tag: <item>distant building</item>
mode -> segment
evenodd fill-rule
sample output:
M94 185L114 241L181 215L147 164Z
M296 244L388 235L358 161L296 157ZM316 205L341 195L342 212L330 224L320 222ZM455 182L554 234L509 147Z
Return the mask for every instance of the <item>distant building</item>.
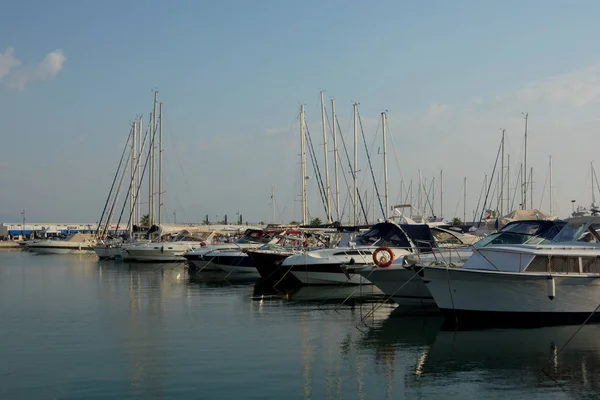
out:
M60 223L28 223L24 224L18 223L0 223L0 236L10 240L25 240L35 238L44 238L61 236L65 236L76 233L93 233L98 229L98 224L82 224ZM126 228L122 226L119 227L115 224L110 226L110 231L121 231Z

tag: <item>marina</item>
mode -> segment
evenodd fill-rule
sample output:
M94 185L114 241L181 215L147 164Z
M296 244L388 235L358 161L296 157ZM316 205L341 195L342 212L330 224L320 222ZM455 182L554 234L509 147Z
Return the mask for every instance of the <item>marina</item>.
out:
M600 99L600 58L593 50L600 35L600 2L582 0L574 6L558 1L518 2L444 1L304 2L165 2L150 0L140 2L6 3L0 22L0 400L233 399L371 400L376 399L600 399L600 181L596 173Z

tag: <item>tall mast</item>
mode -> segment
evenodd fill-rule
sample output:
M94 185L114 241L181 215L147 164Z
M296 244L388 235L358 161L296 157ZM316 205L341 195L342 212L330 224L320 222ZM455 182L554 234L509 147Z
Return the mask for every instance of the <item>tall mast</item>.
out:
M151 118L151 123L152 127L151 129L152 135L151 146L150 184L150 202L149 206L150 210L150 223L155 225L155 206L154 202L155 186L155 167L156 162L155 158L156 146L156 111L157 99L158 91L154 91L154 95L153 110Z
M162 187L162 155L163 151L162 140L163 142L162 135L162 121L163 113L162 115L163 104L164 103L160 102L159 107L159 155L158 178L158 224L161 224L162 220L162 208L163 204L162 197L163 192Z
M129 188L130 196L130 206L129 237L131 240L133 232L133 227L135 220L135 209L136 204L135 200L136 182L136 161L137 157L136 152L137 121L133 121L133 128L131 148L131 153L130 157L131 163L130 190Z
M499 195L500 199L500 207L499 214L500 217L504 215L504 178L505 166L504 162L505 146L505 129L502 129L502 137L501 146L502 150L501 161L500 187L500 191Z
M552 216L553 214L553 186L552 167L552 156L549 156L549 168L550 194L549 198L550 202L549 211Z
M382 125L383 147L383 161L384 173L385 195L385 208L384 219L387 220L388 218L388 214L390 209L389 204L389 195L388 180L387 157L387 141L386 134L387 116L386 112L382 112Z
M466 219L467 199L467 179L465 176L464 180L463 191L463 224L466 224Z
M302 173L301 181L302 191L301 196L302 218L302 224L306 226L307 222L306 185L306 164L305 141L305 130L304 109L304 105L301 105L300 118L301 147L301 175Z
M520 203L521 209L525 209L526 207L524 204L524 199L523 180L524 175L523 170L523 163L520 163L519 176L521 188L520 189L520 195L521 205Z
M530 199L531 209L534 209L533 198L533 167L531 167L530 170L529 182L530 192Z
M444 169L440 170L440 216L440 221L443 217L443 170Z
M335 176L336 198L336 209L337 221L341 222L340 195L339 185L338 164L338 153L336 127L336 123L335 100L331 98L332 118L333 134L334 156L334 170Z
M595 200L595 194L594 177L594 173L593 160L590 164L591 171L592 191L592 203L593 205L596 201Z
M510 154L508 154L507 157L507 175L506 173L507 179L507 205L508 207L511 203L510 192ZM511 210L507 210L508 212L513 211ZM501 217L503 216L502 214Z
M324 167L325 167L326 185L326 191L327 213L327 223L332 223L331 200L331 195L330 182L328 162L328 147L327 143L326 122L325 112L324 95L324 91L320 91L321 99L322 126L323 133L324 157L325 162Z
M354 133L354 156L353 175L354 197L354 225L358 225L358 187L357 182L358 160L358 138L357 115L357 111L358 103L353 103L353 111Z
M522 172L523 177L522 181L523 189L523 194L522 209L526 209L527 193L527 156L528 134L528 113L523 113L525 119L524 150L524 162Z
M137 189L141 183L141 177L139 165L142 158L142 152L143 152L141 139L142 135L143 123L143 119L142 115L139 116L138 133L138 139L137 141L139 149L138 150L138 167L136 170L136 224L140 223L141 214L139 204L140 206L140 201L138 193L139 193L139 189Z
M273 215L273 220L272 218L273 223L276 223L276 214L275 197L275 193L274 186L272 186L272 192L271 196L272 204L273 211L272 209Z
M423 185L421 172L422 171L418 170L419 180L419 184L418 199L417 204L418 202L418 209L419 213L424 220L424 214L423 209L424 211L423 200Z
M150 147L149 148L149 171L148 178L149 186L148 184L149 192L148 215L149 216L148 220L150 225L154 224L154 206L153 202L154 186L154 132L152 124L153 118L153 113L151 112L149 120L149 135L150 139L149 143Z

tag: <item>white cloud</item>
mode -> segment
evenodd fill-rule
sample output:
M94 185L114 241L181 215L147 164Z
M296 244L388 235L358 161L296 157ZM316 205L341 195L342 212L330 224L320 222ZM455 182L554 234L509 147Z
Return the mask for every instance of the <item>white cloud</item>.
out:
M62 50L54 50L46 55L46 56L39 64L32 67L26 67L18 69L11 73L10 72L9 78L12 85L20 90L24 89L28 83L36 81L42 81L50 79L56 76L62 69L66 60L66 58Z
M428 115L432 117L438 116L438 115L442 114L448 110L448 106L444 104L432 103L434 104L431 104L428 111Z
M22 63L13 55L14 51L13 47L8 47L4 53L0 53L0 81L4 76L8 75L11 70L16 67Z
M500 96L497 99L499 104L508 104L516 102L531 103L539 102L548 105L570 105L576 107L583 107L594 101L600 97L600 63L568 73L550 77L534 82L528 84L524 87L511 93Z

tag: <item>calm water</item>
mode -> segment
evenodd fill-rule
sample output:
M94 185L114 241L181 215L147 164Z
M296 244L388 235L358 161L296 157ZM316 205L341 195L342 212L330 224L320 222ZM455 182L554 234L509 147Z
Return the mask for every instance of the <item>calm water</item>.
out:
M477 399L484 398L539 399L600 398L600 326L586 326L557 357L556 353L577 327L558 327L523 330L488 330L456 332L440 330L440 318L394 316L393 306L370 303L326 303L322 300L333 297L346 298L350 292L309 288L287 298L260 294L253 282L232 282L189 275L184 265L161 265L100 263L92 256L40 256L19 252L0 252L0 399L367 399L410 398ZM541 371L546 362L552 379Z

